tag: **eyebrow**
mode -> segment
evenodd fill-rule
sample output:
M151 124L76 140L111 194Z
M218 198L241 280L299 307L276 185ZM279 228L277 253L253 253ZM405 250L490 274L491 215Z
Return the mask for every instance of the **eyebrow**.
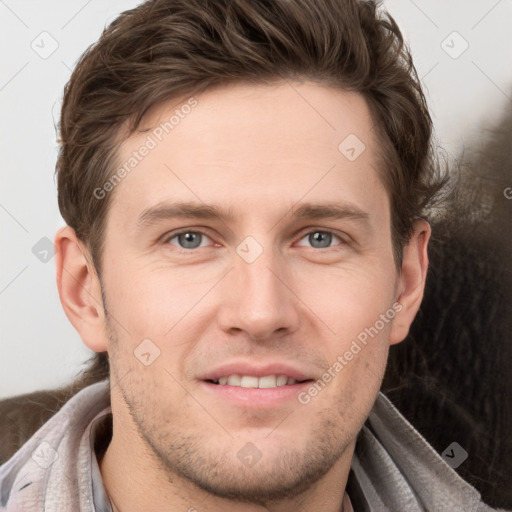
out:
M157 205L144 210L138 218L137 225L140 228L150 226L164 220L176 218L218 219L227 223L232 222L236 217L232 209L226 209L211 205L189 202L178 202L174 203L166 203ZM290 212L294 218L305 220L312 220L329 219L333 220L348 219L362 221L367 224L369 219L369 214L358 207L350 203L340 202L331 202L327 203L305 203L295 209L293 207Z

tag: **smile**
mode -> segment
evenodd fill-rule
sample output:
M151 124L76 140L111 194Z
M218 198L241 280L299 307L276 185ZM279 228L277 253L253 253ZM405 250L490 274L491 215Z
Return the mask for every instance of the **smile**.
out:
M226 385L238 387L266 389L295 384L298 382L305 382L303 381L297 381L296 379L283 375L268 375L259 377L255 376L234 374L232 375L219 377L219 379L212 379L208 381L220 385Z

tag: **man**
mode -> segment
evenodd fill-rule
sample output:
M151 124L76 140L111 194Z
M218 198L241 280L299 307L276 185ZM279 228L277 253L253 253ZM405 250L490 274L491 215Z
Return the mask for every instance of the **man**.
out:
M403 341L422 301L428 264L428 208L446 182L430 150L431 121L412 61L393 18L378 12L375 3L358 1L214 2L155 0L122 14L83 56L66 88L60 125L61 149L58 162L59 206L68 225L56 234L57 283L63 308L87 346L109 362L109 378L81 390L0 468L0 506L2 510L173 511L351 511L489 510L476 491L453 471L379 391L390 346Z

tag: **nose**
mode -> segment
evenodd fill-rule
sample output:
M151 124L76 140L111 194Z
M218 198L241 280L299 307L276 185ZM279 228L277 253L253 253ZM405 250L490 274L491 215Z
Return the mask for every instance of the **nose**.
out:
M232 334L243 331L249 338L255 341L263 341L273 339L289 334L297 330L300 316L297 308L300 302L294 293L290 275L286 270L286 262L277 254L272 254L272 250L265 250L256 260L250 263L235 254L234 267L223 282L223 295L222 304L218 318L222 329Z

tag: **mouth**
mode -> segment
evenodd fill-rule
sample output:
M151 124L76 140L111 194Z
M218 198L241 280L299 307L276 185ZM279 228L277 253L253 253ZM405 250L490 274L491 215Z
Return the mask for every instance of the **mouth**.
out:
M296 400L299 394L314 381L314 372L297 363L272 361L260 362L239 360L226 361L222 366L210 369L207 373L197 376L202 390L216 405L247 409L271 410L276 408L287 407Z
M205 382L221 386L230 386L251 389L268 389L277 388L285 386L290 386L307 382L312 382L312 379L299 380L285 375L271 375L259 376L233 374L231 375L222 376L217 379L206 379Z
M220 405L228 404L239 409L271 410L282 407L287 406L297 400L299 393L312 383L314 379L299 380L283 375L267 375L259 377L255 376L234 374L216 379L206 379L201 382L205 392Z

